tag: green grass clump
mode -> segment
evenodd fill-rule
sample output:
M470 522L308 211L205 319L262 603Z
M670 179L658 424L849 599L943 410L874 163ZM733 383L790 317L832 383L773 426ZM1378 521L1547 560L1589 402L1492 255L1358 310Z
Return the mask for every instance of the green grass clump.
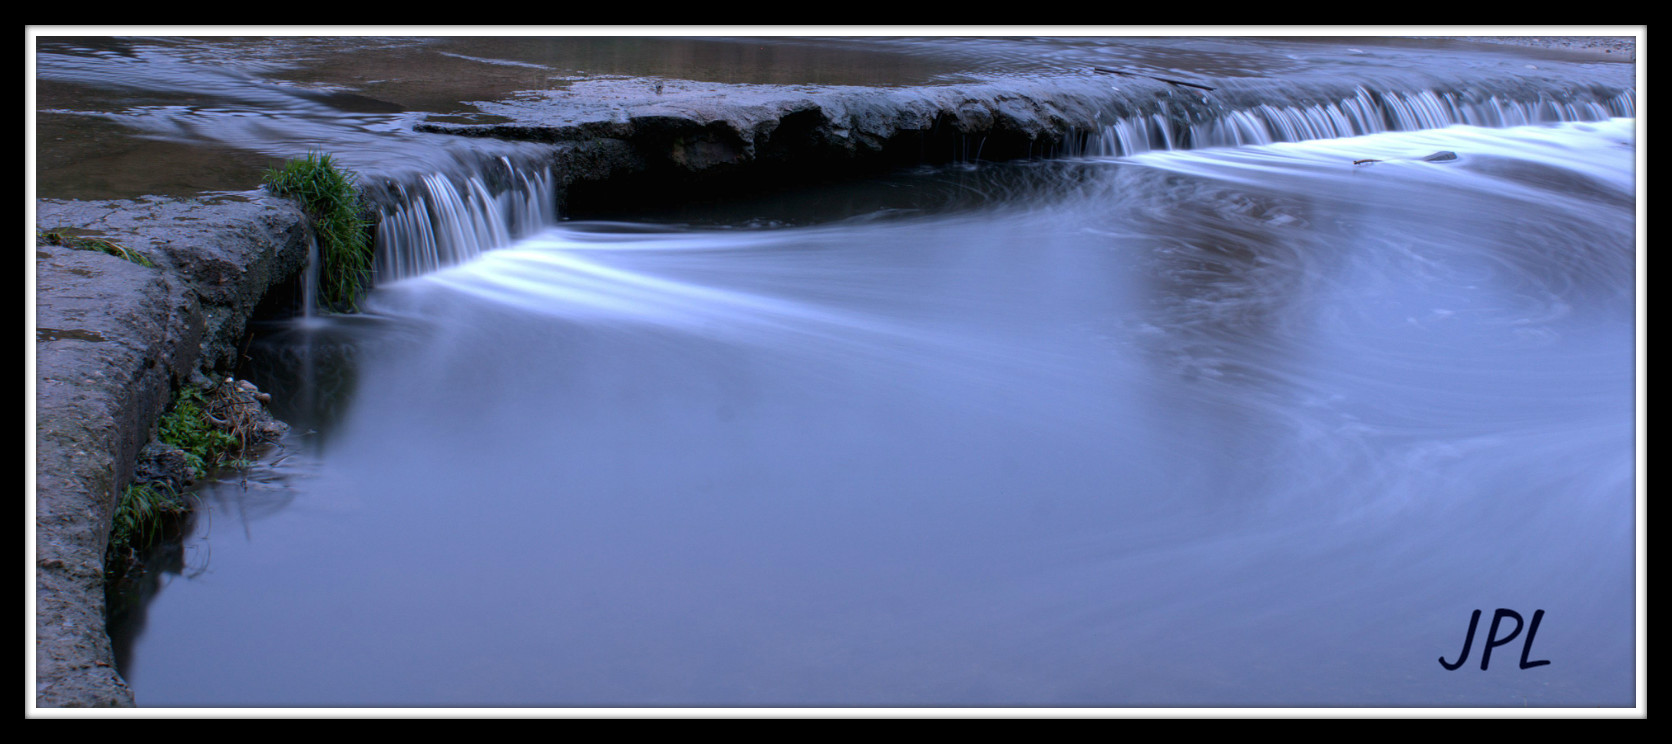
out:
M249 467L245 452L255 444L270 440L271 432L264 427L259 401L266 399L253 386L227 378L223 383L206 388L190 384L179 389L169 407L158 421L157 441L179 450L191 472L189 482L184 473L169 473L150 482L130 484L117 502L106 560L108 582L119 582L140 564L146 551L182 528L193 508L175 489L206 478L213 470L223 467Z
M150 484L128 485L114 513L111 546L117 553L126 549L142 550L154 544L168 523L179 519L190 510L189 505L177 494L167 487Z
M133 569L143 552L157 543L166 530L177 527L191 510L190 506L168 483L130 483L119 500L112 518L112 529L106 561L108 580L119 579ZM215 424L204 391L194 387L185 387L178 392L175 399L158 423L158 441L183 450L194 479L202 479L213 469L241 452L241 444L238 438Z
M230 455L241 451L242 446L238 436L218 426L210 419L203 392L195 388L188 387L181 390L171 408L160 420L158 438L163 443L177 447L184 451L196 478L202 479L210 470L223 464Z
M340 310L356 310L359 296L370 284L373 262L373 251L368 221L362 217L362 202L354 174L337 166L327 153L309 153L305 158L289 160L282 167L268 170L263 181L265 187L276 194L296 199L311 217L319 249L319 298L324 305Z
M39 237L48 243L78 250L91 250L103 252L147 268L155 268L155 264L143 255L114 241L101 238L75 236L59 230L39 232Z
M112 520L112 529L104 562L107 597L107 611L116 610L131 603L120 601L120 596L111 590L126 581L143 574L145 557L153 547L180 534L187 524L192 511L191 505L171 488L163 484L130 484L119 499Z

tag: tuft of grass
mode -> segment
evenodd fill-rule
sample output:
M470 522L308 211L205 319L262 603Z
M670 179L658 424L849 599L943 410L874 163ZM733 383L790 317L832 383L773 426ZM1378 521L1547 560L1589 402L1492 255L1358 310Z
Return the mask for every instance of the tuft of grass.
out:
M112 529L104 562L107 594L124 581L143 573L144 555L155 546L179 533L187 523L192 510L192 506L169 486L158 484L130 484L121 496L112 519ZM107 598L107 612L116 609L120 603L110 603Z
M222 464L234 453L242 453L242 444L238 436L226 430L211 418L203 391L193 387L185 387L180 390L172 406L159 423L158 439L162 442L179 448L185 452L195 478L200 479Z
M269 169L262 184L275 194L295 199L311 217L319 249L319 298L324 305L340 310L357 310L359 297L370 284L373 265L373 252L369 222L362 217L362 199L353 173L338 166L329 154L315 152L286 162L282 167Z
M168 487L149 484L128 485L113 517L113 529L110 543L114 551L142 550L154 544L167 526L183 517L191 509L185 500Z
M102 252L148 268L155 268L155 264L142 254L113 241L102 238L75 236L58 230L40 232L38 237L48 243L78 250L92 250Z
M252 385L227 378L222 383L206 388L190 385L182 387L158 423L157 441L182 450L193 481L204 479L218 467L249 467L246 457L250 447L273 438L261 415L261 402L268 399ZM142 555L164 538L178 533L193 508L166 480L129 485L117 503L106 561L108 582L119 582L140 564Z

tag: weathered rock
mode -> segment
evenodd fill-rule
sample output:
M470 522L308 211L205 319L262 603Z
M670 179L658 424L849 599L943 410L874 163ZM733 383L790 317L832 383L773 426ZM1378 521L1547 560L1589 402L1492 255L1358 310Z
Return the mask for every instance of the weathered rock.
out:
M104 560L114 506L175 387L196 369L231 361L247 316L268 289L296 272L306 259L304 216L289 202L252 195L249 199L94 202L37 202L39 229L109 239L146 256L157 266L145 267L108 254L39 242L36 248L35 432L36 436L36 643L37 705L44 707L133 705L133 696L116 672L104 616Z
M1097 129L1101 109L1112 97L1108 80L1081 76L1042 80L901 89L833 86L717 85L669 80L661 93L630 79L586 81L516 100L471 104L501 121L483 124L433 120L417 124L418 131L564 144L556 160L573 202L631 199L637 201L765 183L776 186L910 164L977 158L999 160L1047 154L1074 133ZM1172 87L1158 81L1122 81L1124 95L1173 95Z
M289 425L274 418L267 407L272 397L262 391L253 383L229 377L214 387L208 399L206 414L214 424L236 438L242 451L237 454L242 457L254 448L277 441L289 430Z
M116 674L104 622L103 560L116 498L152 423L167 401L171 383L195 363L203 325L196 299L181 281L162 270L145 268L102 253L43 245L37 247L36 431L37 673L40 706L132 705L131 694Z
M176 493L182 492L191 485L194 479L194 474L186 452L179 447L168 445L158 441L153 441L143 448L136 464L133 479L134 484L147 484L160 486Z
M186 282L200 301L204 322L202 345L207 367L232 363L232 347L241 339L246 319L269 288L295 274L306 261L306 222L294 203L258 192L201 199L170 199L147 197L127 201L93 202L38 200L37 225L41 230L66 230L113 239L151 259L160 268ZM41 295L50 294L43 285Z

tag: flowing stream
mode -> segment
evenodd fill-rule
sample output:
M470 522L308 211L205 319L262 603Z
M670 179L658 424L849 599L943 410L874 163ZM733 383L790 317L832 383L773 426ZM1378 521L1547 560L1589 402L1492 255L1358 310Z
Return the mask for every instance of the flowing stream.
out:
M1634 702L1634 330L1636 121L1629 97L1550 111L1499 105L1497 120L1470 121L1413 98L1411 131L1355 125L1353 105L1232 116L1188 130L1118 122L1055 159L947 165L715 206L561 219L540 199L549 177L496 150L488 159L521 179L504 197L459 180L415 180L385 218L389 242L365 314L271 323L248 370L296 429L272 458L209 487L181 563L124 638L123 672L143 706L1631 706ZM1479 667L1496 609L1513 609L1530 624ZM476 238L420 225L470 213ZM1465 665L1456 662L1474 611L1485 611ZM1313 121L1314 135L1271 136L1281 122ZM1058 54L1077 61L1087 42L1061 43ZM910 46L926 57L948 42Z

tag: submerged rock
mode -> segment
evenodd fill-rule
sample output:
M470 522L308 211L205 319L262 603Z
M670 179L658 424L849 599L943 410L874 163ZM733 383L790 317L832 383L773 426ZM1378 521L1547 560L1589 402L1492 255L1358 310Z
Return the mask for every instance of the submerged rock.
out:
M1449 151L1439 151L1418 159L1423 162L1448 162L1458 160L1458 156L1455 152ZM1354 165L1366 165L1385 161L1380 159L1370 158L1354 160Z

